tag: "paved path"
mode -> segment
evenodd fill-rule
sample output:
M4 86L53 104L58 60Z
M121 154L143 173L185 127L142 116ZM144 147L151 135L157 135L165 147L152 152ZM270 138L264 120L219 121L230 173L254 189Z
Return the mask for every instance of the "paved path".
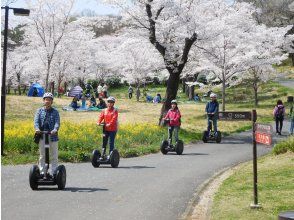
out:
M10 166L2 166L2 219L29 219L71 219L88 219L140 219L165 220L177 219L185 210L196 188L221 169L252 159L251 132L245 132L233 137L226 137L221 144L207 143L190 144L186 147L182 156L173 154L163 155L159 153L136 158L122 159L119 168L115 169L106 167L94 169L90 163L73 164L69 163L65 164L68 173L66 189L58 192L55 187L42 188L37 191L32 191L29 186L28 177L30 165ZM267 153L272 149L262 146L258 146L258 156Z

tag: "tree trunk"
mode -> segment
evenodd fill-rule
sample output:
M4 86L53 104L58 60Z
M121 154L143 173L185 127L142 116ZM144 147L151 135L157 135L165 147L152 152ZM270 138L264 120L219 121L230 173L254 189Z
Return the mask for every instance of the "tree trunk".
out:
M292 66L294 66L294 53L289 53L289 55L292 61Z
M64 92L67 93L67 82L64 82Z
M194 98L194 90L195 86L193 85L189 87L189 100L193 100Z
M255 108L257 108L258 104L258 95L257 91L258 93L258 88L255 82L253 86L254 92L254 97L255 103L254 101L255 105Z
M24 85L23 93L25 94L26 92L26 87L28 86Z
M225 111L225 74L223 71L222 76L222 111Z
M51 84L50 87L51 92L54 96L54 91L55 87L54 89L55 85L55 82L54 81L49 84Z
M161 111L159 122L159 125L163 125L163 120L162 120L171 106L171 101L176 98L179 85L180 78L180 74L179 72L173 73L175 72L171 72L167 82L167 86L165 98L166 99L162 106Z
M21 95L21 87L19 83L18 88L18 95Z
M186 77L185 77L183 78L182 79L182 92L185 93L186 89L185 85L186 86L185 84L186 82Z

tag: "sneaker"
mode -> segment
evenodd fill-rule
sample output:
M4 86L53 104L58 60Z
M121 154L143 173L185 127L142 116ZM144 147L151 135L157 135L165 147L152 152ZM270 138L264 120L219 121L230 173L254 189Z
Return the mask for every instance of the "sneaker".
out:
M107 158L108 161L110 159L110 155L109 155L105 158Z

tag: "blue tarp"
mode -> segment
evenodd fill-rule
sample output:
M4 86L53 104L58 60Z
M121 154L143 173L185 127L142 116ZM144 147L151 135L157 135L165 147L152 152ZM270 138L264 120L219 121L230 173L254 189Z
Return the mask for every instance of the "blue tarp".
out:
M37 83L33 83L28 92L28 96L33 96L34 90L38 91L37 92L37 96L36 94L37 97L42 97L44 93L44 89L41 85Z

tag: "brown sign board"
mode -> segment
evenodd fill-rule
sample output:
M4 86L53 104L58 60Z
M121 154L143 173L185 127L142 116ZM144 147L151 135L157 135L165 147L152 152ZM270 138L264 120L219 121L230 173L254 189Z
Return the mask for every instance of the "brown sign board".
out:
M256 132L255 135L255 139L257 143L259 143L267 145L271 145L272 141L272 139L271 134L263 133Z
M271 134L273 130L272 126L268 124L265 124L255 123L255 131L261 133Z
M251 112L231 112L227 111L225 112L219 112L218 117L219 115L219 120L236 121L250 121L252 119L252 115Z

